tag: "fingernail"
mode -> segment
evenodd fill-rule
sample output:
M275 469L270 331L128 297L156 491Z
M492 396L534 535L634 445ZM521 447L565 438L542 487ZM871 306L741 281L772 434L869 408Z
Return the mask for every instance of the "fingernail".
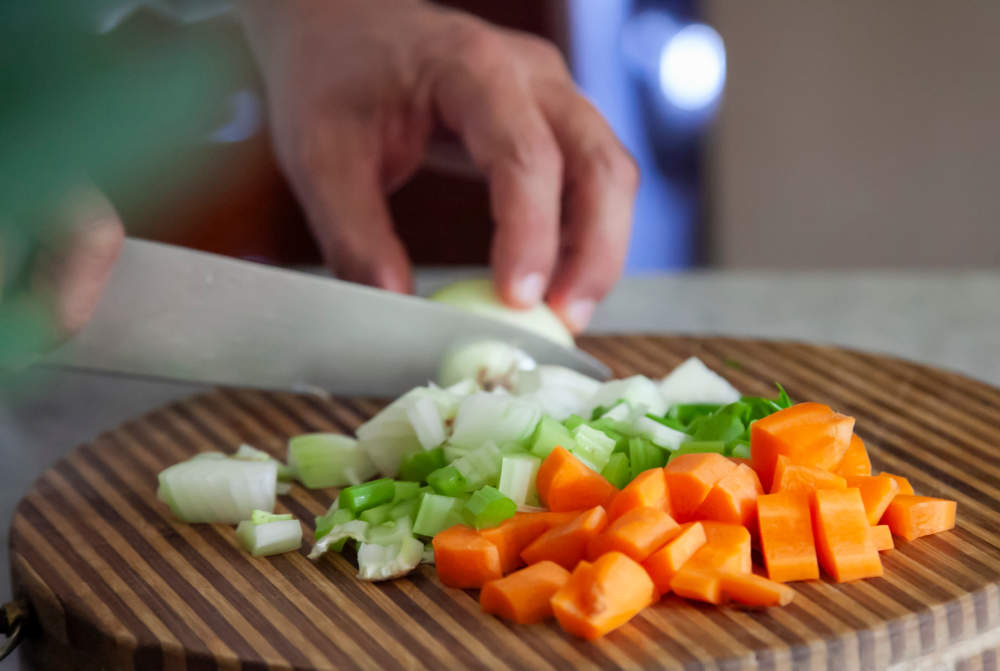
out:
M577 299L569 304L564 312L564 316L571 330L575 332L582 332L589 322L596 306L595 301L588 299Z
M522 305L526 307L534 306L541 299L544 289L544 276L538 272L525 275L514 283L512 294L515 300Z

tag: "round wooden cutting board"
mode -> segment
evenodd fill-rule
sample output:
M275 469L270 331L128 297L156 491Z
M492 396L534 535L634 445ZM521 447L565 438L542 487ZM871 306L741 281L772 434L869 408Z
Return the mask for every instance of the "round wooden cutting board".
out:
M825 580L795 584L797 595L788 607L756 611L698 605L669 596L602 640L590 644L565 634L554 624L515 626L481 613L475 592L445 588L427 565L406 579L376 584L357 581L353 565L338 555L313 563L301 552L255 560L238 548L232 526L178 524L155 496L157 471L203 450L231 451L244 441L284 458L287 437L310 431L351 431L382 404L369 399L326 399L282 393L224 389L180 401L129 422L76 449L41 476L17 508L10 535L15 594L28 599L37 622L27 643L29 657L45 669L196 669L511 668L566 669L599 668L851 669L995 668L1000 636L1000 390L952 374L890 358L809 345L714 338L620 336L582 338L579 344L609 364L617 377L638 373L660 377L688 356L696 355L747 394L773 395L772 381L782 382L794 399L820 401L857 418L857 431L869 445L874 467L907 476L919 494L958 499L957 529L908 543L897 538L897 549L884 553L885 577L841 585ZM311 539L313 517L327 510L335 490L310 491L297 486L277 506L303 520Z

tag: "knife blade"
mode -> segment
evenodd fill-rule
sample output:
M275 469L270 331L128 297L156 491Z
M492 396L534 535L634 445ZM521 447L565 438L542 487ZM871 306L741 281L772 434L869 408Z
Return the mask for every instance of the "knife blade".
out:
M609 368L580 350L568 348L532 332L444 304L302 272L278 268L155 242L127 239L92 320L78 334L47 356L44 363L129 375L271 389L319 388L342 395L393 396L434 379L443 355L453 347L478 340L499 339L524 349L539 362L566 366L603 380L609 376Z

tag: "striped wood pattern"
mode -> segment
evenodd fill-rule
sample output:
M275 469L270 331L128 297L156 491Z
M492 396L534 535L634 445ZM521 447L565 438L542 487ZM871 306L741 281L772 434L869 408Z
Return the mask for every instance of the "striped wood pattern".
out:
M918 492L958 499L959 523L954 531L908 543L885 555L886 577L844 585L824 581L796 584L797 596L790 606L762 612L699 606L670 596L600 642L586 643L565 635L555 625L513 626L480 613L475 593L444 588L427 566L408 579L379 584L359 582L349 561L335 555L313 564L301 553L254 560L238 549L231 526L176 524L155 497L157 471L203 450L230 450L243 440L281 457L288 436L308 431L351 430L381 405L367 399L336 399L226 389L180 401L117 428L80 447L47 471L21 502L11 528L12 560L16 590L30 597L45 634L34 639L30 654L49 668L172 669L539 668L831 669L932 668L951 653L961 668L996 666L1000 621L1000 391L956 375L889 358L817 346L729 339L618 336L582 339L581 345L611 365L616 375L661 375L694 353L748 394L771 394L770 381L781 381L794 398L825 402L858 418L858 431L869 444L875 467L907 475ZM331 501L334 491L310 491L297 487L277 505L310 525Z

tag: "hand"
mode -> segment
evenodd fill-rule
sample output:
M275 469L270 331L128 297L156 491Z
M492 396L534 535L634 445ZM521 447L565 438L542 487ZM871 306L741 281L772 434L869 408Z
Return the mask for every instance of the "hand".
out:
M558 50L539 38L489 25L469 15L412 0L291 0L244 0L240 10L267 87L276 154L303 205L325 258L339 277L398 291L411 289L410 262L393 230L384 195L403 184L421 165L432 130L437 123L459 136L488 183L495 230L490 261L500 297L514 307L528 307L544 297L573 331L583 330L595 306L619 277L627 246L638 174L635 165L598 112L577 92Z

